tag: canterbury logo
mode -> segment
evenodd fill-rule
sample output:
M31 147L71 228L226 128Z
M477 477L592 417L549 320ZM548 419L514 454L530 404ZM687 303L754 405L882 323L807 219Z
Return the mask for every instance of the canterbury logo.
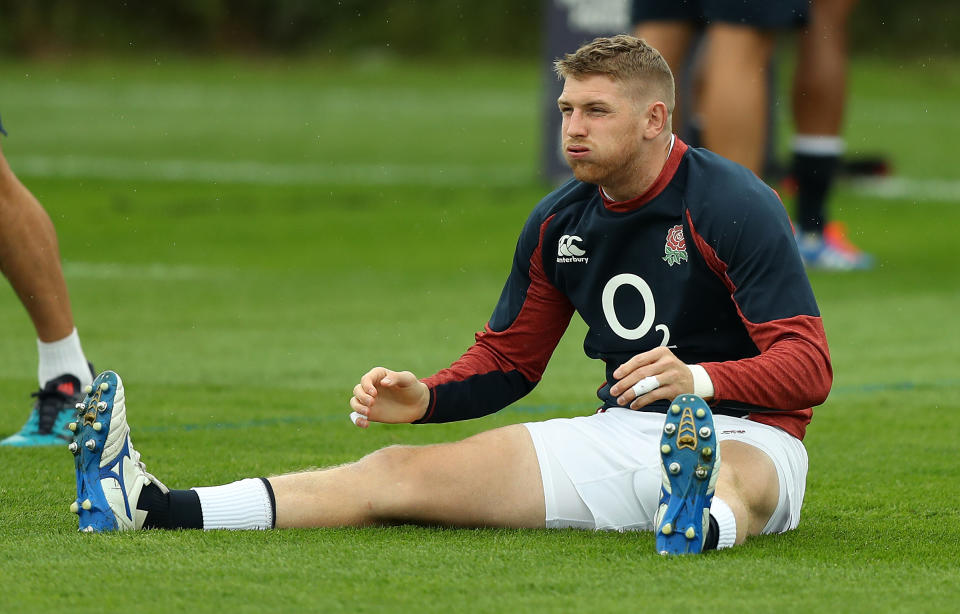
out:
M580 263L587 263L589 258L585 257L586 251L574 243L583 242L581 237L573 235L562 235L558 243L557 258L557 263L569 263L573 262Z

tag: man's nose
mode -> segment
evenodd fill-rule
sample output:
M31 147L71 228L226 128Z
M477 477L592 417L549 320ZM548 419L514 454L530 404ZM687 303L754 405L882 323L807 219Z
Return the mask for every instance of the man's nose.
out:
M578 110L574 110L567 116L565 124L565 134L568 136L582 136L586 134L586 125L584 121L583 114Z

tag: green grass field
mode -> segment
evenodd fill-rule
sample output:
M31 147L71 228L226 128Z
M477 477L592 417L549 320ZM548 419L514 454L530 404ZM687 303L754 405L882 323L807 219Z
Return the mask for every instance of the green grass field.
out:
M489 316L509 267L516 236L528 212L548 188L537 180L539 77L531 65L416 65L372 62L336 67L320 63L161 61L114 63L0 64L0 112L10 135L2 144L11 164L47 208L58 227L64 266L84 347L98 369L114 368L124 377L135 442L150 469L170 486L184 488L349 461L386 444L447 441L513 422L590 413L602 369L582 355L582 322L572 325L540 386L519 404L482 420L449 425L354 428L347 419L350 392L358 376L376 363L428 375L460 355ZM72 458L65 449L0 449L0 606L8 612L331 611L641 611L672 608L752 612L954 611L959 597L960 265L955 246L960 210L956 155L960 62L890 65L878 61L855 64L848 137L854 152L885 152L918 193L899 198L845 185L837 192L834 210L880 265L868 273L812 276L832 347L835 388L807 431L811 467L800 529L701 557L667 561L653 553L653 535L555 531L453 530L411 527L247 533L194 532L82 535L67 508L73 496ZM8 284L0 284L0 435L20 428L36 385L34 332Z

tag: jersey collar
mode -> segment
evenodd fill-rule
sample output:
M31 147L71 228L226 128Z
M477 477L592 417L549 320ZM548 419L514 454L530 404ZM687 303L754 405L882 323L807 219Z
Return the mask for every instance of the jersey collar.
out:
M626 201L614 201L607 196L602 187L598 187L604 206L609 210L617 212L626 212L635 210L653 199L663 191L673 178L679 166L681 160L688 147L685 143L674 134L671 139L671 145L666 162L654 183L640 196Z

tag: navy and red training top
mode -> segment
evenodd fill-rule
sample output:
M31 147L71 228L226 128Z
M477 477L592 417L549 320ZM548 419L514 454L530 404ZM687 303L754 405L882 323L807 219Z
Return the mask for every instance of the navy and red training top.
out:
M538 383L575 310L590 328L584 341L585 353L606 364L606 381L597 392L605 408L617 406L609 391L614 369L634 355L664 344L684 363L703 365L714 385L713 412L738 416L779 427L802 440L812 415L811 407L824 402L833 380L830 358L820 314L796 248L789 219L776 193L749 170L706 150L689 148L677 138L658 179L641 197L625 202L610 202L597 186L572 179L544 198L530 214L517 244L511 272L489 322L466 353L451 366L423 380L430 389L429 409L419 422L443 422L480 417L496 411L523 397ZM666 411L667 400L645 406L644 411Z

